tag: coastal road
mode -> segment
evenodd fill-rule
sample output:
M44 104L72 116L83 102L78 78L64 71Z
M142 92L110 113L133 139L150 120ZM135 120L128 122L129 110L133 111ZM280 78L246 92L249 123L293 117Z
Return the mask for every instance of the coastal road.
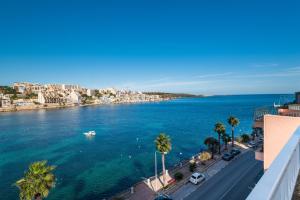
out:
M255 154L253 151L249 151L240 156L238 159L234 160L223 169L210 179L205 182L195 191L185 198L185 200L197 200L201 199L210 200L242 200L246 198L259 179L263 172L263 162L255 160Z

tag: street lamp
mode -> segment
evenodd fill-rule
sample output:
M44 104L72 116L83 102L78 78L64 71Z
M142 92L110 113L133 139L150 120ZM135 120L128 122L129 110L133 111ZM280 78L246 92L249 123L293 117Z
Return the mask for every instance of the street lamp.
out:
M180 167L182 167L182 152L179 153L180 163Z

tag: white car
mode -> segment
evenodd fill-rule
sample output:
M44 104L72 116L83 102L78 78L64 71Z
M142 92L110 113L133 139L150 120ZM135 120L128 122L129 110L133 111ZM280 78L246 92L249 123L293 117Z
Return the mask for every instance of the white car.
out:
M205 175L201 173L196 173L192 174L192 175L189 180L191 183L196 184L200 183L205 180Z

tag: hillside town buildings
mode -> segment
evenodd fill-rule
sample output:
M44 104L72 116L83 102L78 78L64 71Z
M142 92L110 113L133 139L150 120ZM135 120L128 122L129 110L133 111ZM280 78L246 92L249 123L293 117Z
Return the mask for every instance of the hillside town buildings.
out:
M95 90L91 89L87 89L87 93L86 91L87 95L88 96L94 96L96 92Z
M129 103L152 102L160 101L164 100L168 100L170 98L162 98L158 95L151 95L129 90L119 90L114 88L98 89L93 89L81 87L80 85L62 84L43 84L23 82L15 82L12 86L16 93L12 94L0 94L0 108L10 108L14 110L31 109L59 107L80 105L93 104L114 104ZM1 112L5 109L0 109Z
M56 92L40 92L39 91L38 96L37 102L40 104L60 104L65 102L64 98L62 97L64 96Z
M77 92L73 90L68 96L67 99L67 103L78 104L82 103L81 102L81 97L80 93Z
M14 89L19 93L23 94L25 91L27 84L28 83L14 83L13 85L13 89Z
M78 85L70 85L62 84L61 88L62 86L62 90L79 90L82 88Z
M9 96L7 95L0 94L0 107L5 108L7 108L11 106L11 101Z

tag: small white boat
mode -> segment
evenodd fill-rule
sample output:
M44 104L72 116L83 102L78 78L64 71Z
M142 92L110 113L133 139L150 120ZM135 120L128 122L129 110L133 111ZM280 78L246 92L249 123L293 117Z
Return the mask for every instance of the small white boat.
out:
M276 108L278 108L282 106L279 104L275 104L275 101L273 105L275 109Z
M83 134L89 137L95 136L96 134L96 132L94 131L90 131L86 132Z

